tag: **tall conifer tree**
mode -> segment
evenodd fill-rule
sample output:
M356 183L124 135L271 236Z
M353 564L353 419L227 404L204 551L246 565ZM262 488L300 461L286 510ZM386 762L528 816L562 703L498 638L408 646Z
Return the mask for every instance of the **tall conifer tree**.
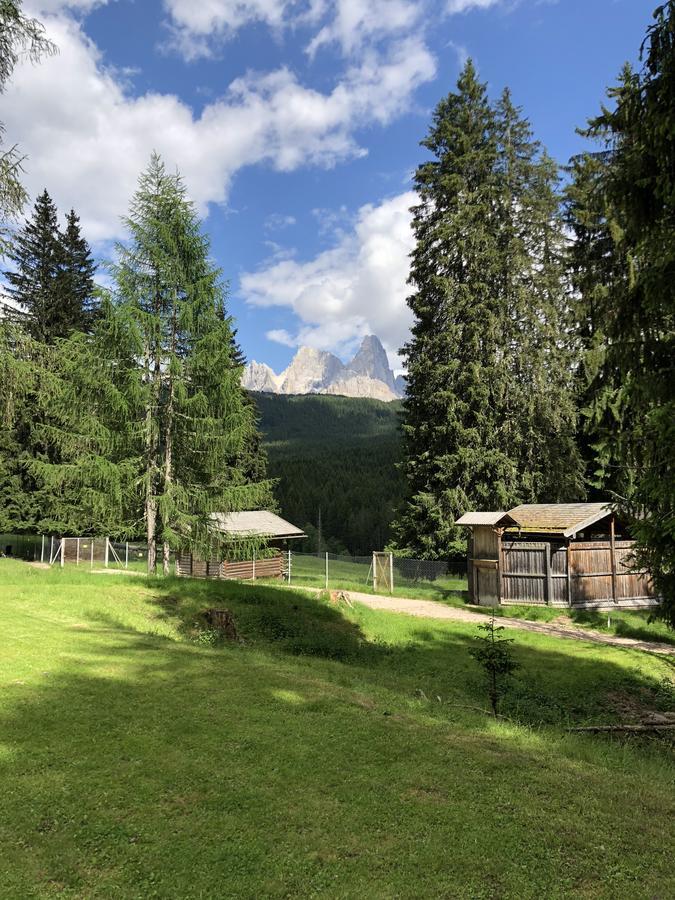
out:
M73 209L66 216L66 226L59 236L59 265L58 282L56 288L59 301L64 307L64 318L73 331L88 331L92 326L96 316L98 303L96 299L94 277L96 269L88 242L82 235L79 218Z
M95 267L88 244L81 234L78 216L72 211L68 214L64 233L59 230L56 208L46 189L37 199L32 216L14 238L7 256L15 266L5 273L9 286L8 293L20 307L24 315L24 325L34 339L48 344L75 331L85 331L91 327L95 311L94 286L93 278Z
M492 106L470 60L459 78L457 89L438 104L428 136L422 143L433 156L416 171L415 184L421 202L413 209L416 246L413 252L410 281L415 290L408 301L415 317L410 343L404 349L408 370L408 390L404 406L404 447L408 497L397 524L397 545L430 559L462 552L464 537L453 521L468 508L503 509L522 501L553 500L580 491L579 467L574 448L574 409L566 395L570 380L562 341L561 226L558 217L555 168L532 139L529 127L506 93L497 107Z
M653 575L657 591L664 597L663 616L675 627L675 469L672 450L675 445L675 167L675 129L672 122L675 105L675 2L671 0L658 8L643 47L644 65L640 73L625 69L618 86L608 92L615 104L592 123L590 133L606 143L606 164L599 174L603 217L612 229L611 257L614 270L626 274L600 313L605 346L601 374L597 380L590 410L600 473L623 486L616 500L624 516L631 520L638 543L638 559ZM588 280L593 284L593 269L588 265ZM596 240L592 259L597 259L599 246ZM593 293L586 290L585 304Z
M142 366L142 450L144 462L143 484L149 571L155 571L157 544L161 545L164 571L168 571L170 550L182 545L205 546L213 538L208 527L211 512L233 510L271 503L269 482L250 483L240 465L241 455L255 428L254 412L241 387L241 366L236 357L231 320L226 314L220 273L209 261L209 247L179 175L169 175L159 157L154 154L146 172L142 175L126 223L130 236L129 243L119 246L119 262L115 269L119 304L139 334Z
M60 253L57 210L46 189L36 200L31 218L26 221L22 229L18 230L7 256L15 266L4 273L9 286L8 293L26 315L26 328L36 340L49 342L58 336L63 336L63 323L57 299L56 287L59 273Z

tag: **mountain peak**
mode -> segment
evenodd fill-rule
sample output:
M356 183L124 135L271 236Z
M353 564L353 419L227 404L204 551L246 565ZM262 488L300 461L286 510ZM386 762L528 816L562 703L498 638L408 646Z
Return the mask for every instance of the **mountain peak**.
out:
M363 339L360 347L356 355L348 365L349 369L357 374L376 379L383 382L394 392L395 388L394 375L390 368L386 352L380 340L374 335L367 335Z
M255 362L247 364L242 377L242 384L247 390L270 393L295 394L330 394L392 401L402 396L401 381L394 378L385 351L377 335L368 335L363 338L358 352L346 366L332 353L305 346L299 348L287 369L277 376L268 365Z

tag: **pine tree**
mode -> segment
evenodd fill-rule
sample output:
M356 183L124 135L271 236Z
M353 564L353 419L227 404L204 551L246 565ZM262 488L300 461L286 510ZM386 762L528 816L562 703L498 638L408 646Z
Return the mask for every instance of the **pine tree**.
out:
M238 463L255 427L254 414L241 386L242 369L235 355L231 320L225 313L220 274L209 262L209 247L179 175L168 175L159 157L154 154L146 172L142 175L126 223L130 236L129 243L119 246L119 262L115 268L119 302L140 335L142 368L143 484L149 572L156 568L156 544L162 545L163 569L168 572L170 549L184 546L206 548L215 538L208 527L211 512L234 510L270 502L269 483L250 484Z
M657 591L665 598L661 614L675 627L675 471L672 460L675 443L675 187L673 110L675 106L675 2L671 0L658 8L643 47L644 68L638 73L625 68L618 86L608 92L615 108L605 110L591 125L590 133L606 143L610 162L600 175L606 204L606 220L613 224L615 266L626 273L625 288L617 292L604 312L602 326L606 336L603 375L593 399L593 421L601 469L618 471L626 488L623 496L617 497L619 509L631 522L638 541L638 561L652 573Z
M567 394L570 380L561 324L564 307L562 284L562 227L558 215L556 168L532 139L529 127L506 93L496 108L492 106L470 60L458 80L457 91L438 103L428 137L422 143L434 157L419 167L414 180L421 203L413 209L416 246L413 252L410 281L415 289L408 302L415 316L411 341L404 349L408 371L408 391L404 406L403 436L408 498L396 524L398 546L416 555L437 559L464 552L464 537L453 521L468 508L507 509L519 502L555 499L580 492L579 465L574 446L575 410Z

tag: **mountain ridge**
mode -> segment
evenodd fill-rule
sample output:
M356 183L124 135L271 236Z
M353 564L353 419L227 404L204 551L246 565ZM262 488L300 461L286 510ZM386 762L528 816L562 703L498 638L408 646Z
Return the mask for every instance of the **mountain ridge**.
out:
M404 396L405 380L402 376L395 376L389 364L386 352L376 335L367 335L363 339L357 352L350 362L345 364L331 353L304 346L299 348L289 366L282 372L278 374L267 364L252 361L245 366L241 384L248 390L263 393L294 395L315 394L327 394L358 398L366 398L389 402L400 399Z

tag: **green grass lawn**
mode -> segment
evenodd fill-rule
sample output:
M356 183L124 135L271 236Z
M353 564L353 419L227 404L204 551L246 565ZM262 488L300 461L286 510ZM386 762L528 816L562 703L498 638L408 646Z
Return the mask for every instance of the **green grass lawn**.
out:
M567 734L567 724L614 720L646 710L673 709L673 661L634 651L513 632L520 671L502 707L509 720L495 721L479 710L486 705L480 674L467 652L476 628L462 623L427 622L366 609L338 610L313 596L261 585L89 574L71 569L44 571L0 560L0 897L350 897L518 897L669 897L675 894L671 836L675 803L675 761L666 739L623 740ZM233 610L244 643L218 645L199 614L213 604Z

